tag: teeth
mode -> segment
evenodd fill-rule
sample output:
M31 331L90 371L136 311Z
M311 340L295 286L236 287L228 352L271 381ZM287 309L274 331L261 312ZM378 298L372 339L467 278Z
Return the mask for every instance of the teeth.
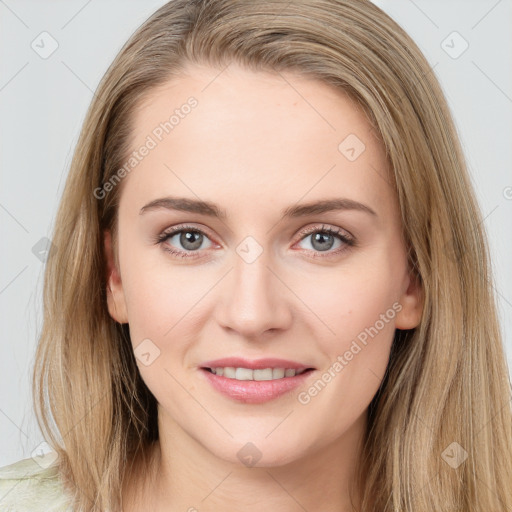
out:
M272 371L272 378L274 379L283 378L285 375L285 369L283 368L274 368Z
M225 377L234 379L235 377L236 369L232 367L225 367L223 370L223 376ZM221 370L222 372L222 369Z
M252 380L257 381L272 380L290 377L302 374L305 370L300 370L281 368L273 368L257 369L253 370L247 368L221 367L211 368L212 373L232 379L241 380Z
M272 380L273 378L273 369L269 368L265 369L257 369L253 370L253 379L257 381L268 380Z
M235 375L235 379L238 380L253 380L253 370L244 368L236 368Z

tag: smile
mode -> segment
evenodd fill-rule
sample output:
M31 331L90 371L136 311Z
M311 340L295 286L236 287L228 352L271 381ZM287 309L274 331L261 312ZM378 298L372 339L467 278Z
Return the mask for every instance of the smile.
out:
M239 367L219 367L215 368L205 368L217 376L222 376L229 379L233 379L241 381L267 381L292 377L299 375L312 369L305 369L297 370L293 368L274 368L254 369Z
M257 404L270 401L289 393L305 383L314 372L315 368L298 362L276 358L269 358L257 360L252 360L234 357L205 362L199 367L200 373L214 390L231 400L248 404Z

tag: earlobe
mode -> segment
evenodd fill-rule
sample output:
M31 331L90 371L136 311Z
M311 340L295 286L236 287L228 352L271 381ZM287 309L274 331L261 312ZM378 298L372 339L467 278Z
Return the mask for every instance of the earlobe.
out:
M115 262L113 251L111 232L107 229L104 233L104 252L106 260L106 277L107 299L108 308L110 316L117 322L123 324L128 322L128 318L123 288L120 273Z
M408 283L399 301L402 308L396 317L395 327L402 330L412 329L418 326L421 320L424 302L423 288L419 276L409 274Z

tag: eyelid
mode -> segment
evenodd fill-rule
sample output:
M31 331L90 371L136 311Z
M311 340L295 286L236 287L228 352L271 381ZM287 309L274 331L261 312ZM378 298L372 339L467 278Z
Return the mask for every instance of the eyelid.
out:
M181 231L194 231L199 232L206 235L210 238L216 238L212 236L210 230L205 226L200 224L196 225L193 223L184 223L182 224L177 224L164 229L160 233L162 236L165 235L175 234Z
M328 233L338 238L344 246L333 251L314 251L308 250L306 251L315 255L312 257L320 257L327 258L336 256L357 244L355 237L348 231L336 226L322 224L321 226L316 224L302 229L298 234L298 240L292 245L295 245L303 240L310 234L319 232ZM156 236L155 242L164 245L165 241L179 233L185 231L191 231L200 233L210 240L213 244L222 247L209 233L209 230L205 227L199 227L189 224L180 224L164 229L161 233ZM166 251L185 258L198 258L204 250L188 251L172 248L174 249L165 248Z
M321 226L315 225L307 227L301 230L299 234L299 240L293 244L295 245L305 240L310 235L314 233L327 233L340 241L341 246L333 250L319 251L308 249L306 251L312 259L321 259L327 261L339 257L346 252L358 245L356 238L349 232L337 226L328 225L322 224Z
M210 240L213 244L219 246L223 246L218 242L216 242L215 237L211 235L209 229L203 226L199 227L191 224L179 224L165 229L158 234L155 239L155 243L163 241L181 232L191 231L200 233Z
M319 229L318 224L312 226L304 228L299 232L298 236L300 237L298 241L302 241L303 237L316 232L329 232L353 241L355 242L355 237L348 231L342 228L335 226L322 224Z
M348 230L334 226L323 224L319 227L318 223L302 229L298 233L298 241L302 240L303 237L314 232L332 232L341 235L346 233L346 238L349 238L355 241L355 238ZM164 229L157 237L169 236L185 230L196 231L208 236L208 238L213 239L208 229L204 226L198 227L194 225L184 223L186 224L180 224ZM223 245L218 242L217 241L218 245Z

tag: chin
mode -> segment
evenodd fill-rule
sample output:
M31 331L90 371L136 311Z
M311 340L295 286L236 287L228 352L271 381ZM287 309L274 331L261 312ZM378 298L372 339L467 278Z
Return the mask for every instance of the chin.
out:
M235 464L241 467L254 467L267 468L284 466L300 459L304 451L304 444L302 441L299 449L294 442L284 443L285 439L282 435L278 436L274 439L265 439L265 435L257 436L253 432L252 440L238 441L234 441L221 446L217 444L213 446L205 446L213 455L227 462Z

